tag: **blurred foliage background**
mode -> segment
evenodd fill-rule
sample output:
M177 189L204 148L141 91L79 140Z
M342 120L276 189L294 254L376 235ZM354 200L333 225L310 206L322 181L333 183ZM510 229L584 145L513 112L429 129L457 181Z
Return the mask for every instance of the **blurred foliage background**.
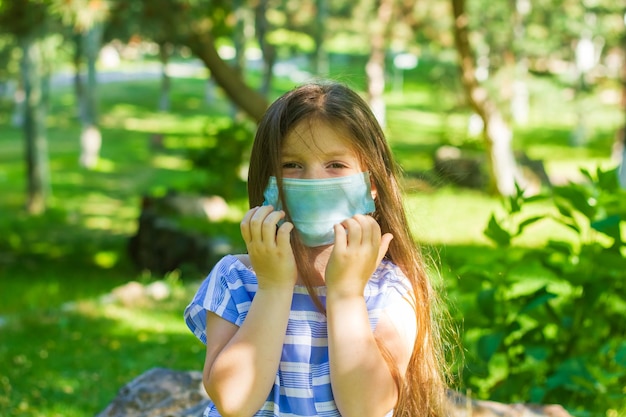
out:
M405 175L406 203L416 238L431 261L433 279L441 289L450 318L450 351L454 374L453 387L476 398L508 402L560 403L575 416L626 416L626 251L624 240L626 201L623 160L626 113L626 6L611 0L557 0L492 2L485 0L233 1L183 0L0 0L0 416L92 416L106 407L121 386L152 367L201 370L204 348L183 325L182 310L218 256L243 249L238 224L247 207L245 184L247 157L257 121L271 100L296 85L315 78L332 78L346 83L366 96L382 124Z

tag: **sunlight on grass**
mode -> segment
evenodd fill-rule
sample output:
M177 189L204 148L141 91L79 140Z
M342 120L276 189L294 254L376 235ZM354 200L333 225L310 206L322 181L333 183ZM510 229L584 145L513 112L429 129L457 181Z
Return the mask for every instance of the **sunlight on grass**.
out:
M100 251L95 254L93 259L95 264L102 268L107 268L105 269L112 268L118 262L120 255L119 253L111 251Z
M493 243L484 235L484 231L488 224L490 217L495 214L498 218L503 216L504 212L499 198L486 195L475 191L446 189L433 193L413 193L406 196L407 213L412 231L419 242L429 245L492 245ZM559 240L571 242L576 238L576 233L549 218L528 226L523 235L514 239L514 245L522 247L537 247L545 245L549 240ZM556 209L548 204L537 204L525 207L524 212L527 216L538 215L558 215Z
M94 263L98 266L102 268L108 269L114 267L119 260L120 255L118 252L108 251L99 251L94 256Z
M153 167L172 170L189 171L193 169L193 165L191 161L177 156L169 155L155 155L152 159Z
M113 233L119 233L124 234L133 231L136 227L136 220L139 214L138 196L128 200L119 199L103 193L93 192L87 192L78 196L74 196L70 198L62 197L55 197L51 199L51 206L64 210L64 221L72 225L82 225L88 229L95 230L101 230Z
M83 223L87 228L97 230L97 229L102 230L110 230L113 228L114 224L113 220L107 216L91 216L86 218Z
M442 118L432 112L412 109L405 110L395 110L389 113L388 129L393 143L403 143L407 144L418 143L439 143L441 128L442 130Z
M598 167L605 169L615 167L615 163L608 158L604 159L575 158L559 159L557 153L554 159L546 160L545 165L546 171L551 178L557 180L561 184L567 183L569 181L579 182L584 178L580 171L583 168L591 172L595 172Z
M82 196L82 200L79 208L82 213L88 215L101 215L110 217L115 214L117 214L118 208L124 204L120 199L111 197L102 193L97 193L88 193Z
M63 184L75 186L84 185L84 177L81 173L74 171L60 171L55 174L55 181Z
M96 166L95 171L105 173L111 173L116 171L116 164L113 160L103 158L99 158L99 159Z
M189 331L182 319L182 308L179 317L170 313L160 313L151 309L141 308L130 308L115 304L109 304L101 307L101 312L106 318L114 320L117 324L112 330L117 334L123 334L143 332L162 334L188 334ZM139 307L141 307L141 302L139 302Z
M112 112L111 117L116 118L123 128L127 130L132 130L142 132L177 133L181 133L186 132L195 133L201 130L206 122L206 117L202 116L190 117L181 118L167 113L161 114L156 113L152 115L141 115L141 117L131 117L127 115L128 109L121 111Z
M392 91L386 95L386 102L389 107L398 106L399 108L403 108L407 106L430 106L433 98L432 95L432 91L424 89L425 90L415 90L408 92L398 92Z
M443 190L436 193L414 193L407 195L406 200L407 212L412 230L418 241L430 244L486 244L489 240L482 234L492 212L500 207L498 200L477 192L453 190Z

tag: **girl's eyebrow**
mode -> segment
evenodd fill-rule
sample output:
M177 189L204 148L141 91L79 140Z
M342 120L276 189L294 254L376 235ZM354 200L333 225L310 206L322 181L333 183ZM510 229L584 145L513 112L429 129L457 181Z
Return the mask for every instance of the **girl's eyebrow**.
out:
M349 150L336 150L338 151L323 152L322 150L321 155L325 158L349 157L355 157ZM294 158L302 155L302 153L296 152L282 152L281 156L285 159ZM307 154L311 152L308 150Z

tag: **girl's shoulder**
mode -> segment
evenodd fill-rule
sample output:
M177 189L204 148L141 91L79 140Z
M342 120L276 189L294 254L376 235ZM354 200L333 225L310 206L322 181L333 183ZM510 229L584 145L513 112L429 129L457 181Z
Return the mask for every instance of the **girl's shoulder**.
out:
M237 288L244 285L249 291L256 291L256 288L252 288L257 285L256 275L250 264L249 259L247 255L229 255L224 256L215 263L208 275L203 282L203 286L212 287L219 286L233 288Z
M235 258L242 264L247 268L250 269L252 268L250 261L249 255L247 254L232 254L234 255L229 255Z
M252 267L249 258L248 254L227 254L217 261L213 267L213 271L219 270L222 271L226 269L231 270L231 269L252 271Z
M390 260L385 258L381 262L374 273L374 277L380 280L394 280L403 281L408 279L400 267Z
M403 294L411 290L411 283L400 267L388 259L384 259L377 268L369 282L370 290L374 290L380 292L385 293L392 290Z

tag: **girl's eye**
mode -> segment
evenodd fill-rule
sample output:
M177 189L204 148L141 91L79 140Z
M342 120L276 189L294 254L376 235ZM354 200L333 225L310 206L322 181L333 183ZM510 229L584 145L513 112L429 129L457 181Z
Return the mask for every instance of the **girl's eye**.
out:
M286 162L288 163L283 163L282 168L285 169L295 169L299 167L300 166L296 163L292 162Z
M346 168L346 165L340 162L333 162L328 165L328 168L335 169L341 169Z

